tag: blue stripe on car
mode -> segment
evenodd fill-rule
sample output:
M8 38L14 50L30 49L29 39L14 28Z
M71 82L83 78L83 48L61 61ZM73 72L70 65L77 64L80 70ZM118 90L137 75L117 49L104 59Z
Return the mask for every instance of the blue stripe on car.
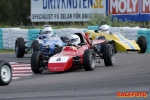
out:
M125 39L121 37L121 35L120 34L116 34L116 35L120 40L128 45L131 49L135 49L133 45L130 43L126 43Z
M133 44L127 43L131 48L131 49L135 49L134 46L131 45Z

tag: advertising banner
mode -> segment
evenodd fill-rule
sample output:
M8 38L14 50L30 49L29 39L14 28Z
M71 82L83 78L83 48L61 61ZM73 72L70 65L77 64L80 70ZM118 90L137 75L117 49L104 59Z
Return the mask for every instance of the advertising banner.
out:
M103 14L104 16L106 13L106 0L31 0L31 22L62 22L79 21L89 21L89 17L93 15L95 13Z
M133 21L150 21L150 0L106 0L106 11L114 17L116 17L124 21L125 19Z

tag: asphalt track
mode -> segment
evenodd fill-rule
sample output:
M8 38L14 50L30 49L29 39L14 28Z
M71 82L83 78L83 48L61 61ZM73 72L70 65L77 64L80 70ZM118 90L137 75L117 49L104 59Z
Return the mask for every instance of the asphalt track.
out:
M98 64L94 71L84 71L84 69L80 69L63 73L59 73L43 72L42 74L34 75L14 80L7 86L1 86L0 89L0 100L150 100L150 54L116 54L116 61L114 65L114 66L109 67L105 67L102 59L102 64ZM116 95L117 92L147 92L148 94L147 98L135 98L137 97L129 98L118 98ZM23 58L15 58L14 54L0 54L0 59L4 59L8 61L30 62L30 55L27 55Z

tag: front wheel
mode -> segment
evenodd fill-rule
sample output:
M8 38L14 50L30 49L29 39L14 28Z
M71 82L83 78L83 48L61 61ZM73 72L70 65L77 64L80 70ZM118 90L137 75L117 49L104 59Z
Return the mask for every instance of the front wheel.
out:
M44 69L43 58L42 54L38 51L36 51L32 53L31 60L31 67L32 71L36 74L42 73Z
M84 69L87 71L94 70L96 66L96 57L95 53L92 49L88 49L86 50L85 51L83 57L83 61Z
M98 47L99 53L104 53L104 49L107 43L106 42L106 41L102 43L97 45ZM106 40L105 36L100 36L96 39L101 40Z
M25 44L24 39L20 37L19 39L18 37L15 43L15 49L16 57L23 57L25 53Z
M105 66L113 66L113 65L115 61L115 51L112 45L110 44L106 44L105 48L104 49L104 54L103 54Z
M139 37L137 42L140 48L141 49L139 53L145 53L147 48L147 41L145 36L141 36Z
M11 82L12 78L12 68L8 62L4 61L0 61L0 85L7 85Z
M34 40L32 43L32 46L33 52L38 51L39 51L39 44L38 40Z

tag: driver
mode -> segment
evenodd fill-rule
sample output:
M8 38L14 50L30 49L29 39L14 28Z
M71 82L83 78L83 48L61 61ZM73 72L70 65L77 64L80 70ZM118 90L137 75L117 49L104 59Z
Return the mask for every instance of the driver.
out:
M81 42L80 37L78 35L74 34L70 36L70 44L74 45L75 46L79 46L79 45Z
M109 34L109 26L105 24L106 25L102 25L100 28L101 32L103 32Z
M53 27L47 26L49 27L45 27L43 30L43 33L39 35L39 38L45 39L43 38L49 38L53 36L54 34L52 28Z

